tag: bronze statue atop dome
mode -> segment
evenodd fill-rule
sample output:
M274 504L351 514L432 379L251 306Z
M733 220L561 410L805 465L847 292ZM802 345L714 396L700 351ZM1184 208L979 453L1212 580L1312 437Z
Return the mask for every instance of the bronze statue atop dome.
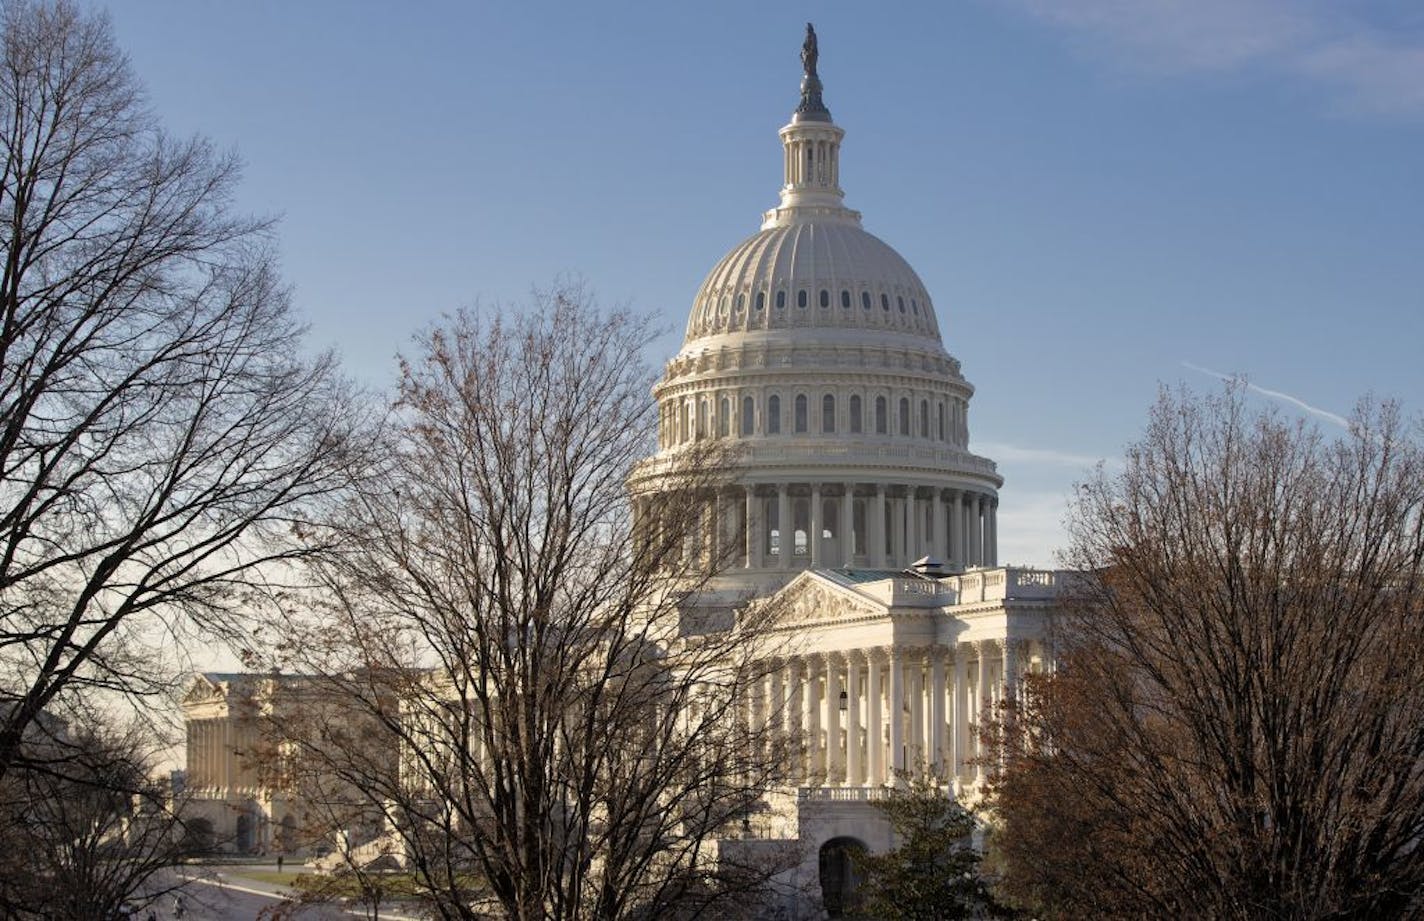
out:
M808 22L806 26L806 34L801 53L801 58L804 74L812 77L817 76L818 50L817 37L812 23Z
M806 34L801 51L801 60L803 67L803 76L801 82L801 100L794 114L795 121L831 121L830 114L822 100L822 85L817 72L819 54L817 37L812 23L807 22Z

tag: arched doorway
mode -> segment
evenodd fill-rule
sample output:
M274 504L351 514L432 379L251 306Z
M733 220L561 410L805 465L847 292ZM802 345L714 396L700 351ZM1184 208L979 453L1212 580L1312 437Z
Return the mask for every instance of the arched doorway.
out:
M821 845L819 856L819 874L823 906L829 918L833 919L854 917L859 906L856 894L861 879L854 859L867 851L866 846L857 839L849 837L836 837Z
M213 849L215 836L212 822L206 818L196 818L185 823L180 846L184 853L190 855L200 855L210 853Z
M251 853L254 848L254 822L252 816L246 812L238 814L236 825L236 837L235 844L237 852L243 854Z

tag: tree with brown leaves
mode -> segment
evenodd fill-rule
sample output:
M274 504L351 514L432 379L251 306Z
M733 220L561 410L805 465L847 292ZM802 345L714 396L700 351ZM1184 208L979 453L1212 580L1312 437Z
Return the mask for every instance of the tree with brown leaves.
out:
M1071 562L1094 573L1067 612L1059 670L1034 684L1018 720L1029 744L1012 753L996 794L1003 829L996 838L1007 894L1045 917L1414 918L1424 907L1424 648L1424 451L1393 406L1362 403L1345 434L1332 441L1307 424L1248 410L1243 385L1212 397L1165 393L1154 408L1145 437L1130 449L1121 473L1102 471L1079 490L1071 519Z

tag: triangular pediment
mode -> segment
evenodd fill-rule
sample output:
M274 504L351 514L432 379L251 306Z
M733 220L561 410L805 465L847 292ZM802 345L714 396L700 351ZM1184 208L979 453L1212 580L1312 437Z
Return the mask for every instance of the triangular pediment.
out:
M788 626L812 624L827 624L888 616L888 608L811 570L802 573L780 590L767 599L767 603L783 607L781 623Z
M182 704L195 704L225 697L225 693L219 685L209 679L206 675L200 673L194 675L181 699Z

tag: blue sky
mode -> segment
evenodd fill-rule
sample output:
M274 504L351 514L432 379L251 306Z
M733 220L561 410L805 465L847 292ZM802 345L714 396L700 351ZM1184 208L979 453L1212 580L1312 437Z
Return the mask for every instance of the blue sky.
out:
M128 0L108 6L116 32L170 130L207 135L246 159L240 207L280 217L280 253L316 346L337 347L355 377L382 386L411 333L459 305L514 301L563 272L581 275L602 298L659 315L670 331L651 358L659 363L675 351L692 297L706 272L774 204L782 166L776 133L796 104L804 21L817 23L826 102L846 133L841 172L849 206L916 267L934 298L946 344L978 389L971 411L972 448L997 459L1007 480L1001 499L1001 561L1051 564L1068 489L1097 458L1114 458L1139 431L1160 382L1216 387L1212 372L1249 374L1262 402L1313 415L1328 430L1366 392L1399 399L1417 416L1424 385L1424 6L1410 0L1329 4L1300 0L1013 0L909 4L789 2L510 4Z

